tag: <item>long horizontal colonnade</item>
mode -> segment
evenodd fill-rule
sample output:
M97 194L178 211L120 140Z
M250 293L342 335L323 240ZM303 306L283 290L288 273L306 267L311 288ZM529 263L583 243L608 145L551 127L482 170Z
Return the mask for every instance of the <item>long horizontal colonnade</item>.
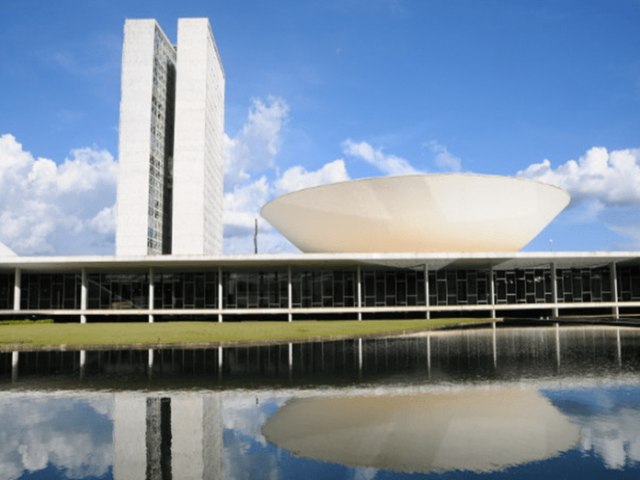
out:
M421 255L417 254L316 254L195 257L180 256L130 257L8 257L0 259L0 318L50 317L57 318L70 317L85 321L120 319L146 320L183 319L227 320L253 318L293 320L307 318L430 318L462 315L496 317L551 317L585 315L619 316L640 314L640 252L551 253L456 253Z

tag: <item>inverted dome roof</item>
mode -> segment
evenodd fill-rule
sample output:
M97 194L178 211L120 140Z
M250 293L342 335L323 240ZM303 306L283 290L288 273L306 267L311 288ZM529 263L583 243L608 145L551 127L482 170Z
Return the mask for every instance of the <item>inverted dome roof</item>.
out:
M351 252L511 252L520 250L569 204L570 198L568 193L557 187L531 180L509 177L471 174L436 174L374 178L330 184L296 191L274 199L262 208L261 215L302 251L312 253Z
M579 429L537 391L528 389L500 389L494 390L477 390L392 396L381 395L346 397L316 397L291 400L276 412L263 426L262 432L269 441L300 456L346 465L375 468L404 472L440 472L454 470L464 470L476 472L495 472L512 466L550 458L573 447L579 441Z

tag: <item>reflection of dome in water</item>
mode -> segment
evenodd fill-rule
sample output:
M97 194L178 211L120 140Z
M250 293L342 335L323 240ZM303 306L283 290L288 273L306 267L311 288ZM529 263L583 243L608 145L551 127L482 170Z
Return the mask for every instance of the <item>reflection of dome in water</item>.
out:
M406 472L425 472L459 470L482 472L498 471L511 466L552 457L576 445L580 431L535 390L509 390L479 391L475 390L452 393L419 394L408 396L338 397L298 399L289 402L271 417L263 427L263 433L268 440L298 455L345 465L367 467Z
M535 237L569 202L570 196L562 189L535 181L510 177L464 174L421 175L375 178L338 183L305 189L284 195L266 204L261 211L261 215L304 252L417 252L458 251L463 252L518 251Z
M1 242L0 243L0 257L9 257L16 256L15 252L14 252L8 247Z

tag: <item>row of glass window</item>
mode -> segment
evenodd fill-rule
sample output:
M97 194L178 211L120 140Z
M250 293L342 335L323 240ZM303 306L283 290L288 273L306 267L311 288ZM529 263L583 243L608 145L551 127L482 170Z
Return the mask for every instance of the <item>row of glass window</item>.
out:
M170 254L171 236L172 183L173 129L175 110L174 106L175 98L175 57L167 54L173 48L169 45L168 49L160 49L155 57L154 82L154 88L152 94L151 142L152 146L149 168L149 207L148 218L149 234L147 239L148 253L153 254Z
M361 273L362 306L424 306L428 289L429 305L485 305L491 303L491 285L490 272L485 270L442 270L429 272L429 284L425 286L423 270L379 270L363 269ZM287 270L222 272L222 308L288 308L288 275ZM291 276L291 305L295 308L336 307L357 307L357 274L355 270L325 270L305 271L293 270ZM155 272L154 277L154 309L218 308L218 274L215 270L196 272ZM88 286L88 309L107 309L149 308L149 277L147 273L104 273L92 272L87 274ZM22 309L80 309L81 277L79 273L37 273L23 272L20 303ZM553 299L552 275L549 269L494 270L495 304L512 304L552 303ZM588 269L558 269L556 273L557 298L560 303L607 302L613 299L610 268L603 267ZM618 267L618 301L640 301L640 267ZM0 309L13 309L13 273L0 274Z

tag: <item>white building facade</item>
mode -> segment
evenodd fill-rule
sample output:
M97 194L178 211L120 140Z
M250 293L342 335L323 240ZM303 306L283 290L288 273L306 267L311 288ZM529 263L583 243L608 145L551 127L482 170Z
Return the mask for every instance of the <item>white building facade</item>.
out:
M175 155L173 182L173 217L181 220L173 223L171 254L222 254L223 174L224 91L225 80L220 57L207 19L180 19L178 23L178 74L176 90Z
M122 72L122 95L120 107L119 164L116 226L116 254L120 256L169 254L174 253L190 254L221 253L222 239L223 145L224 117L224 75L208 19L180 19L178 26L178 45L173 46L154 19L126 20L123 49ZM174 225L173 217L180 218L179 224Z

